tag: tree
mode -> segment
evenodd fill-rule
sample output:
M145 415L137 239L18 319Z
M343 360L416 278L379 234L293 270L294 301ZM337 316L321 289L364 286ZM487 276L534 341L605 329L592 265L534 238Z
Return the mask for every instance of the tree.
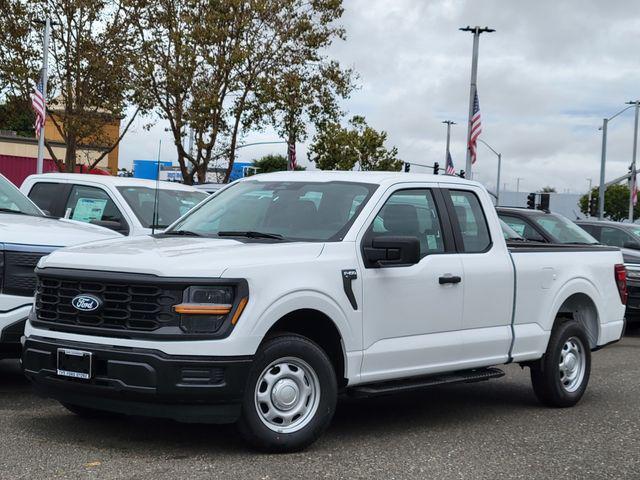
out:
M186 183L192 183L196 177L202 182L211 163L223 158L228 161L223 181L227 181L232 170L237 145L245 132L265 124L272 109L264 99L275 78L288 68L310 62L317 58L317 51L327 45L327 39L338 35L341 30L330 24L342 14L341 0L308 1L304 0L227 0L223 3L203 0L127 0L142 10L138 20L137 31L142 43L143 71L148 91L153 94L160 117L168 122L176 148L178 161ZM192 153L183 147L183 139L188 129L193 131L196 147Z
M309 159L317 164L319 169L326 170L351 170L355 168L366 171L370 170L393 171L400 171L403 161L397 158L397 148L386 149L385 144L388 134L383 131L378 132L367 124L363 116L354 116L349 122L350 128L346 128L337 123L332 122L324 124L317 132L309 149Z
M623 184L610 185L605 191L604 212L604 217L608 218L614 221L620 221L628 218L629 210L629 201L630 191L628 186ZM580 198L579 203L582 213L587 214L589 210L588 199L588 193ZM599 188L594 188L591 192L592 199L599 205ZM640 217L640 204L634 208L634 218Z
M555 187L548 186L544 186L540 191L540 193L556 193L557 191Z
M65 158L58 158L52 147L46 142L47 149L60 170L75 172L79 147L90 145L101 147L104 151L87 166L91 169L116 147L141 109L142 98L135 88L135 68L138 51L133 35L130 11L125 11L120 1L106 0L2 0L4 12L14 12L1 20L9 33L0 37L0 79L9 83L5 89L27 101L40 63L42 26L36 23L36 19L51 18L54 25L51 31L49 58L48 115L66 145ZM130 106L135 109L124 129L115 136L106 132L106 127L123 117Z
M253 166L257 168L257 173L268 173L280 171L286 171L288 164L288 159L284 155L278 154L271 154L263 156L259 159L253 161ZM299 165L295 167L297 171L301 170L305 170L305 168Z
M6 130L15 131L18 136L27 137L34 137L34 116L29 103L23 97L15 96L8 96L4 104L0 104L0 130Z

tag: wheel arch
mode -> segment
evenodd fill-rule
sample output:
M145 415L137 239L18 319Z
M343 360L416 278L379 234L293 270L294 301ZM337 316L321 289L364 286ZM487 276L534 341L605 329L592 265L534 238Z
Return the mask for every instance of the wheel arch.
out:
M579 291L572 289L561 296L562 300L557 300L556 303L554 321L552 329L558 324L570 319L575 321L584 328L588 338L590 348L593 349L597 347L600 336L600 314L596 303L591 295L583 290Z

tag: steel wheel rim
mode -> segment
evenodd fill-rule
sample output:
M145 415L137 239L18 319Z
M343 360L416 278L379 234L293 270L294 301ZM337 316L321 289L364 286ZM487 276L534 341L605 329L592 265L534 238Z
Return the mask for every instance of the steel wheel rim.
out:
M586 366L586 354L584 346L581 340L576 337L570 337L563 345L560 353L559 368L559 372L560 382L564 390L571 393L576 391L581 385L585 376Z
M276 360L267 366L258 378L255 389L254 402L258 416L265 426L278 433L291 433L301 430L311 421L318 409L321 391L318 376L310 365L302 359L291 357L284 357Z

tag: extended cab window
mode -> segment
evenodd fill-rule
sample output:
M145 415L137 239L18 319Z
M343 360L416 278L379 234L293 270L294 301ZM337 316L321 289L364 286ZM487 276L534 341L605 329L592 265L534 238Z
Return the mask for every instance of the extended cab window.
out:
M429 254L445 252L441 225L437 209L431 191L427 189L412 189L398 191L392 194L375 218L371 230L372 236L413 236L418 238L420 242L420 254L421 258Z
M79 221L88 223L95 222L113 222L118 223L122 226L127 225L121 212L106 192L99 188L74 184L65 208L65 212L70 210L68 218Z
M477 253L486 251L491 246L491 240L488 229L486 218L479 201L476 195L470 191L454 190L449 191L462 236L464 251L467 253Z
M58 216L64 214L55 211L56 204L60 199L60 198L65 192L67 185L65 184L45 182L39 182L34 185L29 192L28 196L41 210L45 210L54 216Z

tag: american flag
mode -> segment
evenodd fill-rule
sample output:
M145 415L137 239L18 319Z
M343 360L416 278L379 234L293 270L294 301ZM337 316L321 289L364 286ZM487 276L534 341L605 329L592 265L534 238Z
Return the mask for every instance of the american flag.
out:
M447 152L446 165L445 173L448 175L453 175L455 174L455 170L454 166L450 152Z
M39 137L42 130L44 126L46 115L46 109L45 100L43 95L43 91L42 74L38 82L35 86L34 84L32 95L31 93L32 108L35 114L35 123L34 125L36 137L40 138Z
M296 169L297 165L296 156L296 150L295 143L291 143L289 144L288 145L288 170L292 171Z
M470 134L469 143L468 147L471 155L471 163L475 165L477 158L477 139L482 132L481 123L481 117L480 112L478 95L476 90L475 92L471 122L471 127Z

